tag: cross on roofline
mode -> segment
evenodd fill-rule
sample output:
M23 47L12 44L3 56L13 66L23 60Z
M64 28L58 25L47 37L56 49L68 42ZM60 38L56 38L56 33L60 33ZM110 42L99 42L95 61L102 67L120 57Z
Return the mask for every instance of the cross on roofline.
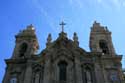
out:
M61 29L62 27L62 32L64 32L64 25L65 25L67 24L62 21L60 24L62 26Z

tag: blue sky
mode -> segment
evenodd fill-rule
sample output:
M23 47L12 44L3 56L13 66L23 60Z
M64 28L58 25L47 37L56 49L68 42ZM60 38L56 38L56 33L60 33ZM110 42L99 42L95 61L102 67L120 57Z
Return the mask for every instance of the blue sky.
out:
M57 38L60 31L61 30L59 24L63 19L67 24L65 27L65 32L67 32L69 38L72 38L73 32L77 32L79 38L80 46L86 50L89 51L89 40L90 28L95 20L103 25L108 27L108 28L112 33L112 38L115 49L117 54L121 54L124 55L125 53L125 25L125 1L123 0L0 0L0 41L0 57L1 55L0 62L0 82L3 78L3 77L5 70L6 65L5 64L4 59L7 59L11 57L15 44L15 40L14 36L19 32L19 30L25 29L27 25L32 24L33 24L36 29L36 32L40 46L40 48L39 53L45 46L46 40L48 33L52 33L53 40ZM123 68L125 68L125 58L124 56L122 61L123 65Z

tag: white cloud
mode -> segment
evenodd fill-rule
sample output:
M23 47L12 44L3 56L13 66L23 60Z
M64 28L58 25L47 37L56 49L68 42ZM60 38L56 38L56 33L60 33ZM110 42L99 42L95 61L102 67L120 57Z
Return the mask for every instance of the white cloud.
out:
M114 5L114 7L118 8L118 9L122 6L121 1L122 0L111 0L112 5Z
M32 5L36 10L40 12L41 16L41 17L45 17L47 22L52 29L55 33L58 33L55 27L55 25L54 21L55 23L54 18L51 18L53 17L48 14L48 13L40 3L40 0L29 0L29 3L32 3Z
M125 1L122 3L123 7L125 7Z
M104 7L107 7L108 5L109 8L116 9L120 10L122 7L125 7L125 0L96 0L96 2Z
M102 0L97 0L98 3L102 3Z
M70 5L73 7L71 8L75 7L79 8L83 8L84 4L86 4L86 2L92 5L96 3L96 5L99 5L105 8L117 9L118 10L123 7L125 7L125 0L90 0L86 1L82 0L68 0Z
M83 8L83 0L69 0L70 5L73 7L75 6L79 8Z
M72 6L73 4L73 0L69 0L69 2Z

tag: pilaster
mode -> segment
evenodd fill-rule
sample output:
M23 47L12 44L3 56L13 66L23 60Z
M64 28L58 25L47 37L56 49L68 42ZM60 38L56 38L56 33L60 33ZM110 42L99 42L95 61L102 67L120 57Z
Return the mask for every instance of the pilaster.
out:
M30 60L28 60L26 70L25 74L24 83L31 83L32 79L32 61Z

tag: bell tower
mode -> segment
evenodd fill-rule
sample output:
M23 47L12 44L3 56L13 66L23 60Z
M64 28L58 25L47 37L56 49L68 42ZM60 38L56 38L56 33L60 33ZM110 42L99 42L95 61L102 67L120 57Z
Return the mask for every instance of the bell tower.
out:
M106 54L115 55L115 52L112 41L111 32L106 28L108 27L101 26L100 23L97 23L96 20L91 28L90 38L89 47L90 45L90 50L93 52L103 52L101 53Z
M27 28L21 31L15 36L16 40L15 43L16 41L16 43L13 54L12 58L27 58L35 54L37 51L39 47L37 39L35 32L35 30L32 24L28 26L27 27Z

